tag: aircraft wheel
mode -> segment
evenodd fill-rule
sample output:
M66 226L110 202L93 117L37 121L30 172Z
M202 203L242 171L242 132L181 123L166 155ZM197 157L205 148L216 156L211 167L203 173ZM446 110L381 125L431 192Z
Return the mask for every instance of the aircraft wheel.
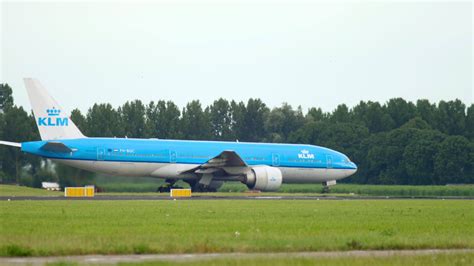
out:
M192 192L216 192L217 190L217 189L207 186L200 184L197 182L191 185L191 188Z

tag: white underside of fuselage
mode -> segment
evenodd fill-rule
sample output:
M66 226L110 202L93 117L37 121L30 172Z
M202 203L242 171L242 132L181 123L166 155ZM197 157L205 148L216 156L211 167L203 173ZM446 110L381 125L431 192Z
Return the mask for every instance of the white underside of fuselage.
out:
M52 159L52 161L60 163L77 168L94 172L119 176L142 177L151 177L169 179L194 179L199 177L192 173L183 173L189 170L198 167L199 164L160 163L148 163L126 162L104 161L70 160L58 159ZM338 180L349 176L355 173L356 169L310 168L280 167L274 166L281 170L283 179L283 183L317 183L334 180Z

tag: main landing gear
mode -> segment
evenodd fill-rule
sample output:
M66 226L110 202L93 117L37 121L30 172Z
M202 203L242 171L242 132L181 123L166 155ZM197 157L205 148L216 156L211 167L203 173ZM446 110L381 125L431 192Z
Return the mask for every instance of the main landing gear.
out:
M190 185L192 192L217 192L218 189L222 186L224 182L222 181L217 181L213 180L207 183L208 184L203 184L203 182L199 182L202 180L191 179L193 180L183 180Z
M213 180L213 176L205 176L198 179L180 179L190 185L192 192L216 192L223 185L224 181ZM179 179L166 179L165 182L167 182L156 190L161 193L166 192L170 192L171 189L181 189L184 187L176 186L175 184Z
M175 183L178 181L174 179L166 179L165 181L166 183L158 188L157 191L157 192L161 193L170 192L171 189L182 189L182 187L176 186L175 187Z
M213 187L214 186L205 185L201 183L200 183L196 180L191 180L186 182L190 185L192 192L217 192L217 188Z
M191 188L192 192L217 192L217 189L222 186L223 182L221 181L213 181L208 184L210 185L206 185L201 183L197 180L182 180L185 182L189 184ZM180 189L184 188L176 185L174 184L178 181L175 179L166 179L165 181L166 183L158 188L156 192L163 193L170 192L171 189Z

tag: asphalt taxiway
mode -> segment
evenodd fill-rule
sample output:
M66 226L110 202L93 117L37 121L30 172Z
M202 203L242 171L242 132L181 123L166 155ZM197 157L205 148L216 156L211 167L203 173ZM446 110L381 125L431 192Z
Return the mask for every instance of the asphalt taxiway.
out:
M219 253L197 254L159 254L137 255L94 255L74 256L52 257L29 257L25 258L17 257L12 257L0 258L0 265L44 265L54 263L60 264L66 262L84 264L100 264L98 265L125 263L182 262L211 261L217 259L246 259L259 258L263 259L274 258L331 258L350 257L354 258L369 257L413 256L443 254L468 254L474 251L471 249L428 249L424 250L367 250L345 251L297 252L265 253Z
M253 196L225 196L203 195L188 197L173 198L168 195L97 195L94 197L75 197L53 196L0 196L0 201L52 201L75 200L100 201L119 201L142 200L204 200L398 200L402 199L409 200L424 200L428 199L445 200L474 200L474 197L463 197L459 196L447 197L407 197L385 196L339 196L327 195L329 196L321 195L295 195L273 196L269 195Z

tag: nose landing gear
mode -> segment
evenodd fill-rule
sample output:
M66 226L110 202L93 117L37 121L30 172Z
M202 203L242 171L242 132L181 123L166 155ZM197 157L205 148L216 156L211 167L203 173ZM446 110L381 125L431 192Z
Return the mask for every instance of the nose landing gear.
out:
M322 193L329 193L330 191L330 186L336 185L336 180L332 180L323 182L322 183L323 186Z

